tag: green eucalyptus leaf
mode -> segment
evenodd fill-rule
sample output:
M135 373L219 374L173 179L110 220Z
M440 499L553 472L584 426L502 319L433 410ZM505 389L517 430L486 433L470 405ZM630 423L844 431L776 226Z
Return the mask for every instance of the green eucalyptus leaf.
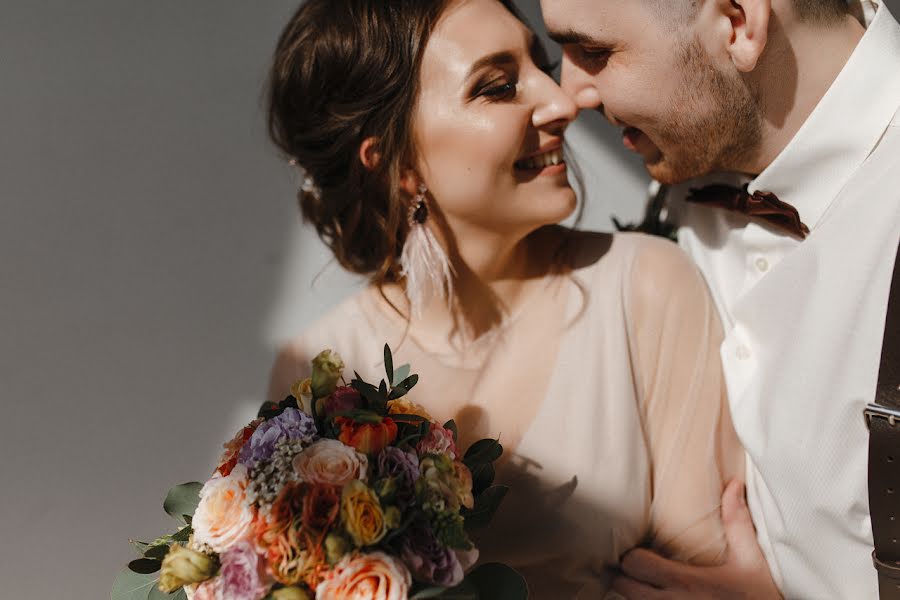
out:
M404 364L394 370L394 374L390 382L392 387L396 387L400 383L409 377L411 370L411 366L408 364Z
M476 568L466 576L466 580L477 590L478 598L494 600L528 600L528 587L523 577L511 567L498 563L486 563Z
M189 482L175 487L170 490L164 502L164 509L166 513L175 518L183 521L183 515L193 516L199 502L199 494L204 484L197 482Z
M416 426L416 430L418 431L418 427L420 423L424 421L428 421L429 420L419 415L407 414L390 414L391 419L398 423L412 424Z
M180 588L175 592L170 594L161 591L158 587L154 587L149 594L147 600L186 600L186 593L184 588Z
M147 558L140 558L130 561L128 564L128 569L139 574L150 574L158 572L161 567L161 559Z
M423 600L431 598L444 598L443 594L449 591L448 588L442 587L430 587L419 590L409 597L409 600Z
M149 559L153 559L161 561L168 553L170 549L170 546L166 544L161 544L148 547L144 553L144 557Z
M388 399L392 400L400 398L406 395L418 382L419 377L415 373L402 381L393 388Z
M463 463L471 469L481 463L490 463L495 461L501 457L503 452L502 446L498 440L490 439L483 439L472 444L466 452L463 459Z
M132 545L139 554L144 555L149 548L155 544L153 544L136 540L129 540Z
M170 536L171 541L174 542L184 543L188 542L193 531L191 525L186 526L181 528L174 534Z
M470 470L472 477L472 486L473 494L477 496L487 489L493 484L495 477L495 469L492 463L481 463L471 468Z
M465 525L467 529L485 527L490 523L496 511L509 490L508 486L491 486L485 490L478 496L475 499L474 507L470 510L460 511L465 520Z
M350 385L360 393L370 406L372 405L377 406L382 402L382 398L377 387L357 378L352 381Z
M387 382L393 382L394 378L394 373L393 360L392 353L388 344L385 344L384 349L384 360L385 370L387 377Z
M445 588L443 592L435 598L442 600L493 600L492 598L479 596L479 590L467 577L458 585L452 588Z
M113 584L111 592L111 600L147 600L151 590L156 587L158 579L157 575L135 573L127 569L125 569L118 574Z

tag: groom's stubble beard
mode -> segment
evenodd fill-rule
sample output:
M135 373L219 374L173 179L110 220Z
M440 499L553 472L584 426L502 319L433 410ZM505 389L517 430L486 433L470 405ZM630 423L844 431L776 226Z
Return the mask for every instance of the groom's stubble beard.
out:
M658 160L647 163L646 167L652 177L663 184L675 184L713 172L742 170L753 161L761 146L763 127L763 119L757 94L744 79L737 74L724 73L717 68L697 38L684 41L679 62L683 67L683 81L678 93L671 99L668 112L661 118L657 132L661 154Z

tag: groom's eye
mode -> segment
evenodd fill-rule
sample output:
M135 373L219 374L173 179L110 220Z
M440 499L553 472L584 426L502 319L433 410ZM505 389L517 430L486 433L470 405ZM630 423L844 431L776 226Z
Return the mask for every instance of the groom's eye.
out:
M612 54L611 48L597 47L578 46L576 51L579 59L585 62L595 65L607 62Z

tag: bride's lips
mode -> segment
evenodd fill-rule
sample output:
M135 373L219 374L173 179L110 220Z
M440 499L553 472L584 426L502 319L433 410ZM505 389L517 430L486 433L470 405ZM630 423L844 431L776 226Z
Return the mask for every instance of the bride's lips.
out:
M563 154L561 139L546 144L538 150L524 156L516 161L514 165L515 170L520 173L529 176L535 176L552 175L562 173L566 170L565 158Z

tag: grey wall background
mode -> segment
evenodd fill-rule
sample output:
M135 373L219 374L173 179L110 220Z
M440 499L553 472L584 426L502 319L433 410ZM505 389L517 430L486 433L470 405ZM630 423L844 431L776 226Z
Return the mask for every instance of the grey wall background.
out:
M271 150L264 135L261 89L271 46L297 1L241 2L160 0L155 2L33 0L2 3L0 18L0 408L0 599L106 599L115 573L132 557L128 538L151 538L171 525L160 505L170 485L208 476L223 442L253 416L262 397L275 346L360 284L333 267L317 238L299 223L293 203L294 174ZM608 229L611 212L631 219L640 213L646 182L640 163L621 149L616 131L583 120L569 131L577 155L592 166L584 227ZM536 0L520 2L535 23L539 23Z

